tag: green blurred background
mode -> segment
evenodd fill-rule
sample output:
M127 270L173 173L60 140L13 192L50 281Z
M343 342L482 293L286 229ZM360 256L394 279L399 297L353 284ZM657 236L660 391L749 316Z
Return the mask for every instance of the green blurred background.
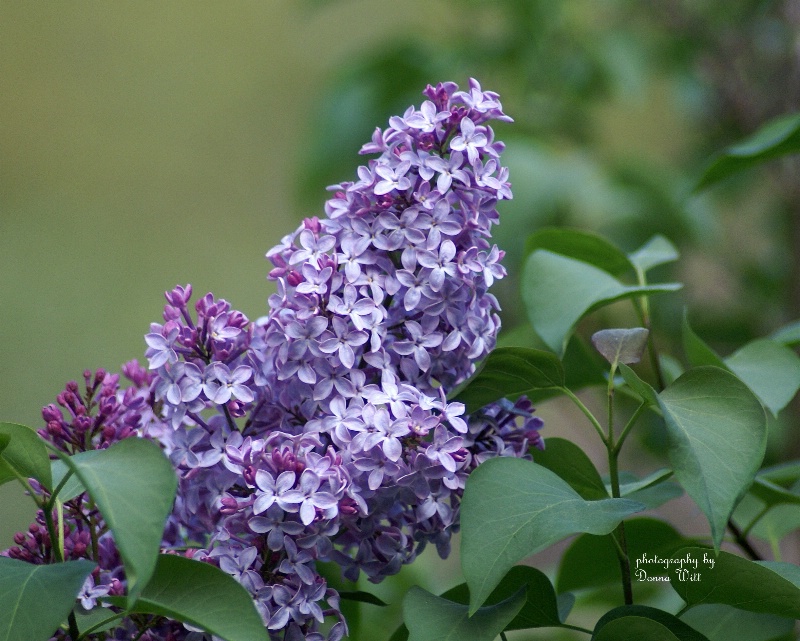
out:
M682 295L660 305L656 322L670 327L689 304L695 330L723 353L800 316L800 190L796 162L784 161L741 176L697 197L689 194L692 182L712 152L746 135L772 116L797 109L800 92L800 2L740 0L392 0L263 0L259 2L75 3L3 2L0 6L0 362L0 418L39 426L39 409L86 368L118 369L127 359L142 358L148 323L160 320L164 289L190 281L198 294L213 290L254 319L266 312L265 252L306 215L321 215L326 185L354 177L360 145L393 114L416 102L426 83L477 77L485 88L498 91L515 124L498 126L498 136L506 142L515 200L503 204L497 241L506 251L511 276L498 287L507 328L525 323L514 281L526 234L544 224L573 225L605 234L630 251L656 232L666 234L685 256L672 276L688 283ZM1 487L0 548L32 515L15 488ZM772 424L771 461L799 454L795 406ZM441 563L428 554L413 574L433 590L450 587L457 560ZM541 407L549 435L569 433L572 420L560 404ZM630 457L658 457L656 438Z

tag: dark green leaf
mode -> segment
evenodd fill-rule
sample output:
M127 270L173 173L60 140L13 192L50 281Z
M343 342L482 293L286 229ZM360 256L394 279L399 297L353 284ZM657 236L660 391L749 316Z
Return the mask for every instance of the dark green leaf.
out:
M794 628L794 621L786 618L744 611L730 606L719 604L708 604L693 607L681 616L681 619L697 630L705 634L709 641L774 641L785 638Z
M708 603L720 603L749 611L770 614L785 617L800 618L800 588L791 581L777 573L774 569L721 550L717 555L713 569L701 562L697 570L690 570L688 575L699 574L699 581L682 580L679 574L673 573L671 580L672 586L689 605L696 605ZM676 553L675 558L684 558L688 555L701 560L704 555L713 556L710 550L702 548L684 548Z
M561 623L557 598L552 585L546 575L535 568L519 565L512 568L486 600L486 605L493 605L501 602L517 593L519 589L525 587L527 595L523 607L510 623L506 625L505 630L513 630L557 626ZM464 605L469 605L469 591L466 583L457 586L442 594L441 597Z
M107 608L101 607L97 607L88 611L84 611L79 607L74 610L78 630L82 633L89 631L93 632L100 632L111 629L116 626L121 618L119 614Z
M654 486L662 484L673 475L672 470L665 468L661 468L639 479L632 474L630 480L622 480L623 473L620 474L621 478L620 489L621 496L626 496Z
M431 594L416 586L407 591L403 604L403 612L404 620L409 632L409 641L493 641L522 608L526 599L526 592L523 587L508 599L497 604L480 608L470 617L468 606L456 603Z
M641 247L629 255L630 262L634 264L640 271L645 272L657 266L675 261L679 258L679 253L673 244L663 236L659 235L655 235Z
M620 275L626 272L633 271L634 267L628 256L614 245L601 236L590 232L575 229L557 228L543 228L529 236L526 242L525 253L528 255L539 249L545 250L591 264L613 275Z
M800 319L783 327L773 333L769 338L774 341L790 346L797 346L800 342Z
M567 591L598 587L620 583L620 569L616 548L610 536L600 536L584 534L576 538L563 555L560 563L556 585L559 593ZM652 564L646 564L646 558L662 557L667 559L677 549L686 544L685 539L669 524L661 520L650 518L633 518L625 522L626 539L635 589L646 583L644 574L640 575L641 581L637 581L636 571L642 569L647 576L666 576L668 572ZM617 586L617 590L621 596L621 589Z
M594 465L581 448L571 441L555 437L545 438L545 449L541 451L535 450L533 454L535 463L544 467L554 472L565 481L583 498L587 500L594 500L610 498L602 479Z
M649 333L647 329L641 327L625 329L605 329L594 333L591 340L598 352L615 368L618 363L631 364L638 363L646 347Z
M758 476L776 484L788 487L792 484L800 480L800 460L794 460L781 463L760 470Z
M624 472L620 474L620 492L621 496L641 503L649 509L654 509L673 499L683 495L683 488L676 483L666 481L674 474L670 469L660 469L641 479L635 477ZM610 481L604 479L607 487L610 487Z
M731 373L714 367L701 367L688 371L659 395L659 403L666 422L669 443L668 454L677 479L708 518L715 547L719 546L725 531L726 524L735 506L750 486L764 456L767 435L765 415L759 401L743 383Z
M76 598L86 578L95 567L94 563L82 560L48 565L35 565L0 556L0 641L47 641L67 618L74 606Z
M128 438L105 450L88 452L79 457L64 457L65 464L70 467L94 500L113 535L123 561L128 582L128 592L132 603L154 571L162 539L165 521L171 510L177 486L177 480L172 465L157 445L144 439Z
M409 637L408 629L405 624L401 624L394 632L388 641L407 641Z
M520 560L572 534L584 532L596 534L606 534L612 531L622 519L642 509L640 504L624 499L608 499L597 501L586 501L556 474L539 465L520 459L502 457L489 460L478 467L468 478L461 509L462 536L461 545L461 558L463 573L470 588L471 612L476 611L510 569Z
M557 602L559 617L563 624L566 620L575 605L576 598L574 594L570 592L564 592L557 595Z
M378 606L383 607L389 605L373 594L365 591L339 591L339 595L341 599L354 601Z
M755 393L767 409L775 416L790 402L800 388L800 358L790 349L784 345L768 339L760 339L749 343L724 360L725 364L735 374Z
M772 506L782 504L800 504L800 495L790 491L765 479L757 475L749 491L767 505Z
M561 356L575 325L584 315L602 306L621 299L658 293L675 291L682 286L674 283L646 286L625 286L607 272L587 263L544 250L536 250L526 261L523 273L522 294L532 326L548 347Z
M0 435L8 436L10 440L0 455L0 485L9 481L18 479L14 471L24 478L36 478L45 488L51 488L50 461L45 444L35 431L29 427L12 423L0 423Z
M764 161L785 155L800 152L800 114L785 114L770 121L749 137L725 150L715 158L705 170L695 187L695 191L701 190L727 177Z
M613 620L596 629L592 637L592 641L681 641L668 628L652 619L639 616L626 616Z
M620 372L629 388L644 401L653 406L658 407L658 395L654 388L644 381L629 367L623 363L619 366Z
M602 630L612 622L620 619L629 620L633 618L642 618L658 623L666 629L679 641L709 641L705 636L675 616L660 609L641 605L626 605L614 609L605 614L597 623L595 629L596 638L616 641L617 637L611 636L611 630L621 630L622 626L617 624L606 633ZM640 629L648 631L642 639L659 638L647 636L649 629L646 625ZM621 641L625 639L638 640L638 637L624 636L617 638Z
M132 611L169 617L201 628L228 641L266 641L268 634L251 597L244 587L227 574L215 566L176 555L159 555L152 578L142 591Z
M527 348L508 347L496 349L488 355L476 372L467 382L455 390L452 399L467 405L467 413L471 413L492 402L504 397L514 398L532 390L558 388L564 386L564 370L558 358L550 352Z
M712 366L727 370L728 369L723 361L693 330L689 324L687 315L684 315L682 332L684 351L689 362L693 367L706 366Z

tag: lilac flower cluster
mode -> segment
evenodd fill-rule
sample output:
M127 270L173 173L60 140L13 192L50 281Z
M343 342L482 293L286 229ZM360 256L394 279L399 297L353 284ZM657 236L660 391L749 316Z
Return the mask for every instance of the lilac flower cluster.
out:
M336 593L317 572L316 561L336 560L349 580L363 572L374 582L396 572L432 542L444 556L458 524L459 503L468 474L491 456L527 456L529 445L542 445L538 433L541 424L528 401L495 404L467 417L462 404L448 401L446 393L472 373L476 363L493 348L499 325L497 300L486 290L503 275L502 252L489 243L491 225L497 222L496 202L511 196L506 169L498 164L503 145L496 141L488 120L507 120L495 93L483 91L474 79L466 93L450 82L426 89L423 106L391 119L387 130L378 130L361 152L380 155L358 169L358 182L337 184L324 219L310 218L269 253L278 292L269 299L270 314L254 323L209 294L195 304L196 321L188 309L191 287L168 291L164 325L153 325L147 340L154 395L170 427L161 439L182 480L176 516L187 537L203 545L193 556L216 563L250 590L273 639L325 639L318 627L328 615L338 619L326 636L335 641L346 632Z

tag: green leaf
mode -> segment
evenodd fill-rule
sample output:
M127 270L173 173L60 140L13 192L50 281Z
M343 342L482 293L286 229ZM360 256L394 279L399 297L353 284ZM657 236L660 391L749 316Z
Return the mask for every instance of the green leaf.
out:
M773 506L781 504L800 504L800 494L797 494L771 482L757 474L749 492L758 498L767 505Z
M106 449L87 452L81 456L63 458L95 501L106 523L111 530L123 561L128 582L128 595L132 603L155 569L166 519L172 508L177 486L177 480L171 464L156 444L140 438L128 438Z
M775 331L769 338L774 341L790 346L797 346L800 342L800 320L797 320Z
M401 624L394 632L388 641L407 641L409 637L408 629L405 624Z
M36 478L45 488L52 488L52 482L50 468L50 462L46 447L43 441L33 429L26 426L12 423L0 423L0 435L8 436L10 440L0 455L0 485L17 478L15 471L24 478Z
M431 594L416 586L408 591L403 602L403 612L404 620L409 632L409 641L493 641L522 608L526 599L526 592L523 587L508 599L497 604L480 608L470 617L468 606L456 603Z
M607 272L593 265L544 250L537 250L528 257L524 267L522 294L532 326L548 347L559 355L563 354L566 343L576 324L584 315L602 306L621 299L657 293L670 292L680 289L681 285L673 283L645 286L630 286L624 285Z
M176 555L161 554L157 558L157 563L151 579L143 589L132 611L168 617L199 627L228 641L267 641L267 633L265 627L250 595L245 588L229 575L215 566Z
M654 388L644 381L629 367L623 363L619 365L620 372L629 388L644 401L648 403L648 405L658 407L658 395Z
M575 229L557 228L541 228L526 240L525 252L526 256L539 249L545 250L591 264L613 275L619 275L634 270L634 266L628 256L613 244L603 237L594 233Z
M608 499L610 495L599 473L589 458L580 447L571 441L556 437L545 438L545 449L541 451L537 450L533 452L534 462L552 471L565 481L583 498L589 500Z
M86 491L80 479L73 473L66 481L59 491L58 496L59 500L64 503L78 496ZM53 490L59 485L70 470L66 464L60 459L51 460L51 470L53 482ZM83 458L91 458L91 451L79 453L73 456L73 460L80 460Z
M79 632L84 633L90 630L92 633L105 631L117 626L121 616L117 613L107 608L101 607L97 607L88 611L83 611L81 607L76 607L74 613Z
M666 422L668 439L668 455L677 479L708 518L715 547L719 548L729 516L738 502L750 486L764 456L767 435L765 415L760 403L744 383L729 372L713 367L702 367L689 370L659 395L659 403Z
M699 574L699 580L693 581L682 580L678 574L672 574L671 583L676 592L691 606L708 603L719 603L729 605L747 611L771 614L784 617L800 618L800 588L772 568L721 550L716 556L714 568L709 568L707 564L700 563L699 568L689 572ZM703 558L703 554L710 555L710 550L702 548L685 548L676 553L675 558L687 557Z
M622 478L625 473L620 473L620 492L621 496L627 496L645 489L660 485L665 481L670 478L673 474L672 470L665 468L661 468L639 479L632 473L630 480Z
M639 327L626 329L605 329L594 333L591 340L598 352L615 368L619 363L632 364L639 362L646 346L649 333L647 329Z
M645 272L657 266L675 261L679 258L679 253L673 244L662 235L655 235L636 251L629 255L630 262L634 264L640 271Z
M773 483L784 486L788 486L800 480L800 460L788 461L765 468L763 468L759 471L758 476Z
M778 545L781 540L790 533L800 529L800 506L789 504L782 504L774 507L756 523L752 530L752 535L770 542L774 546Z
M722 179L767 160L789 154L800 152L800 114L795 113L784 115L770 121L746 139L726 149L715 158L704 171L694 189L696 191L702 190Z
M709 641L774 641L785 638L794 628L794 621L786 618L744 611L730 606L719 604L708 604L693 607L681 616L681 619L697 630L705 634ZM795 638L791 635L790 640Z
M558 592L595 588L610 585L616 585L616 591L621 597L620 570L616 548L610 536L600 536L585 534L576 538L562 556L556 583ZM669 524L658 519L648 518L633 518L625 522L626 539L633 578L634 589L650 584L645 581L637 581L636 571L641 569L649 576L666 576L666 570L659 573L659 568L654 565L645 563L646 559L656 557L669 558L675 550L686 544L686 540Z
M790 402L800 388L800 358L790 349L784 345L768 339L758 339L747 344L725 360L727 367L743 381L758 397L767 409L775 416Z
M455 390L452 400L464 403L467 407L467 413L471 413L501 398L507 397L514 398L534 390L559 388L564 386L564 370L558 358L550 352L527 348L508 347L496 349L490 353L477 370L464 384Z
M625 499L585 500L562 479L542 466L520 459L502 457L488 460L471 473L466 485L461 508L461 524L462 528L461 555L462 569L471 593L471 612L475 612L510 569L518 561L572 534L579 533L607 534L613 530L622 519L642 509L641 504Z
M388 604L373 594L365 591L339 591L339 595L341 599L354 601L378 606L382 607L386 607Z
M712 366L727 370L728 369L721 357L714 352L693 330L689 324L688 320L688 316L684 313L682 332L684 351L689 362L693 367L706 366Z
M670 469L661 469L639 480L635 475L624 472L620 473L620 492L621 496L641 503L649 509L654 509L673 499L683 495L683 488L676 483L665 481L674 474ZM611 488L609 479L604 479L607 488Z
M543 627L560 626L562 619L560 615L558 601L551 582L544 573L532 567L520 565L512 568L486 600L486 605L493 605L501 602L517 593L520 588L526 588L526 601L514 619L506 625L505 630L513 630ZM469 590L467 584L463 583L442 594L441 597L464 605L469 605Z
M0 641L47 641L67 618L87 577L95 567L94 563L83 560L47 565L35 565L5 557L0 557Z
M591 641L681 641L668 628L652 619L639 616L625 616L608 622L600 628L596 627Z
M595 627L595 638L611 641L639 641L639 637L631 636L627 630L622 630L625 626L618 623L608 630L603 632L611 623L620 620L627 621L635 625L640 625L639 629L643 635L642 640L652 639L656 641L662 637L651 636L658 628L642 624L632 619L645 619L657 623L669 632L672 636L664 636L665 639L675 638L679 641L709 641L705 636L680 619L669 613L653 607L638 605L626 605L607 612L597 623ZM624 636L615 637L612 633L621 632ZM654 632L650 632L651 627Z

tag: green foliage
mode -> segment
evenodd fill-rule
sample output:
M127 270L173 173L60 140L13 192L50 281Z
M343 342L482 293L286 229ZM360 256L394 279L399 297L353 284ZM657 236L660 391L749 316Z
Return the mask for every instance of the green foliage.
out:
M675 639L679 641L709 641L706 637L673 615L653 607L634 605L629 605L617 608L607 613L597 622L593 639L609 641L654 641Z
M82 560L50 565L36 565L0 556L0 641L47 641L67 618L73 607L77 596L86 578L95 567L94 563Z
M468 480L461 509L462 535L461 549L463 573L470 588L471 612L475 612L516 562L572 534L581 533L606 534L612 531L622 519L642 509L642 504L624 499L585 500L563 480L546 468L523 460L511 458L498 458L486 462L474 471Z
M705 634L709 641L796 641L793 633L794 621L790 619L745 611L729 606L717 604L707 604L693 607L681 616L681 620L687 623L697 630Z
M131 438L123 440L106 450L94 450L75 457L62 457L64 462L80 480L93 499L113 534L125 567L129 598L132 605L155 571L166 519L171 510L177 487L177 480L171 464L156 444L142 439Z
M268 638L262 621L247 590L226 573L210 564L173 555L159 555L152 577L142 591L131 612L161 615L197 626L228 641L264 641Z
M0 423L0 436L7 437L4 441L5 445L0 451L0 485L12 480L32 478L36 479L46 487L51 487L52 482L49 459L45 445L34 430L25 426L11 423Z

